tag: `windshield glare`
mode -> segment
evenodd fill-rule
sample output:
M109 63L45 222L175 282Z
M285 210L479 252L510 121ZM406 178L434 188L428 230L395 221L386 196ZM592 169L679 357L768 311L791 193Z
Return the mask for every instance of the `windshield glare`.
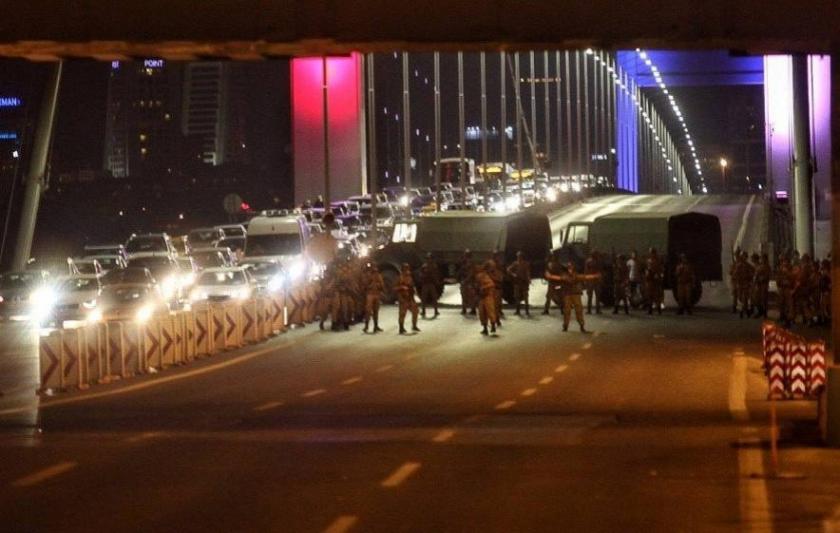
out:
M133 253L163 251L167 251L166 243L164 239L160 237L135 237L130 239L126 247L127 251Z
M99 287L94 279L68 279L63 282L61 286L61 290L66 292L96 290Z
M301 247L300 238L297 233L284 233L282 234L250 235L246 238L245 256L284 255L295 255L301 253Z
M200 276L197 284L205 286L234 285L245 283L245 274L241 271L224 271L222 272L205 272Z
M34 273L10 273L0 276L0 288L5 289L14 289L27 288L33 285L37 282L38 278Z

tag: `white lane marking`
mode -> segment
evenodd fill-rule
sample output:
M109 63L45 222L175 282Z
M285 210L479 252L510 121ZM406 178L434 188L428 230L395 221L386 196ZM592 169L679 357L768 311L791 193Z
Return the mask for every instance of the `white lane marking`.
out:
M564 364L560 364L562 365L557 366L554 371L556 373L561 373L567 370L568 369L568 365Z
M571 354L569 358L569 361L577 361L581 356L581 354L579 353L573 353L575 354Z
M586 343L582 346L583 351L584 350L588 350L592 347L592 343L590 342Z
M549 384L554 381L554 377L552 376L544 376L539 382L540 385L545 385Z
M316 389L308 391L302 394L301 393L301 397L308 398L323 394L327 392L327 390L322 388L320 389Z
M746 404L747 374L747 357L733 357L733 367L730 379L728 394L728 404L730 412L734 420L741 422L745 422L749 420L749 414Z
M28 487L33 486L51 478L55 477L75 468L78 463L67 461L45 468L27 476L15 480L11 485L15 487Z
M496 405L495 408L497 410L504 410L509 408L515 405L517 401L513 400L506 400Z
M665 338L665 335L663 334L654 334L653 337L655 339L661 339Z
M521 395L525 397L530 396L536 393L538 389L534 388L529 388L522 391Z
M741 224L735 241L733 245L733 249L737 249L741 247L743 239L745 234L747 223L751 209L757 195L752 195L744 211L742 218Z
M760 441L754 438L756 447L741 447L738 452L739 474L739 503L741 523L744 531L768 533L773 531L772 511L768 497L765 475L763 454L759 445Z
M406 462L379 484L384 488L393 488L402 484L405 480L416 472L422 464L418 462Z
M394 365L390 364L386 365L384 365L376 369L375 372L379 373L387 371L393 368Z
M351 529L356 523L358 521L358 517L354 515L341 515L334 520L327 528L323 530L323 533L345 533Z
M259 412L268 410L285 405L283 401L272 401L259 405L252 410Z
M342 385L350 385L362 381L362 376L357 376L355 377L349 378L343 381L342 380Z
M439 443L445 442L451 439L454 435L456 431L449 429L445 429L436 434L432 440Z
M124 394L158 386L212 372L231 366L237 365L274 351L291 347L295 342L285 342L279 345L271 346L224 361L178 374L159 377L146 381L111 390L89 393L84 393L78 396L43 401L25 406L0 410L0 416L5 415L23 413L38 409L42 410L51 407L82 402L100 398Z
M164 434L161 432L145 432L125 439L125 443L135 443L154 438L155 438Z

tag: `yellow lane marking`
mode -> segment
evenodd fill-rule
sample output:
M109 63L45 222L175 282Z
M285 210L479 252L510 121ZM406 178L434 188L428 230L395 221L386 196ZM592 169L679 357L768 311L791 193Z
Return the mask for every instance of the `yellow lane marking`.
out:
M77 464L77 462L64 462L45 468L27 476L18 479L11 483L13 487L28 487L33 486L51 478L55 477L75 468Z
M417 462L406 462L384 480L380 483L383 488L393 488L400 485L420 468L421 464Z

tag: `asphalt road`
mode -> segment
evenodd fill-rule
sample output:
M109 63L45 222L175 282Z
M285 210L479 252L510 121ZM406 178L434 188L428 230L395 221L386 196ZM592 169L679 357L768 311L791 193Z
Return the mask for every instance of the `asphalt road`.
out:
M772 530L778 516L801 529L818 528L840 498L826 497L822 506L804 517L796 517L797 497L776 498L774 484L752 476L766 471L767 455L760 446L733 446L738 440L761 438L765 432L762 409L767 388L759 369L759 321L737 319L727 311L728 289L722 284L708 288L703 305L693 317L676 316L670 307L663 316L605 314L586 318L594 334L562 333L558 313L528 319L509 316L496 337L482 338L478 321L447 307L438 319L421 321L419 335L398 336L394 308L384 310L384 334L365 335L358 326L345 333L322 332L310 326L284 335L260 347L212 358L183 369L45 400L33 409L31 395L16 392L0 399L0 522L4 531L666 531ZM743 247L757 247L764 213L744 197L701 199L693 208L720 215L727 243L740 236ZM569 218L615 207L615 200L602 199L567 209ZM634 198L635 208L656 208L663 197ZM539 302L541 285L535 283L533 298Z

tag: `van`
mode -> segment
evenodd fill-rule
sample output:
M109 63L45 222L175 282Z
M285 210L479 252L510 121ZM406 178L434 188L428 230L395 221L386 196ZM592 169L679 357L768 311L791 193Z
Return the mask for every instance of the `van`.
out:
M287 263L302 258L310 237L310 231L306 220L303 216L293 215L291 216L258 216L251 219L245 241L244 257L241 262L270 262Z

